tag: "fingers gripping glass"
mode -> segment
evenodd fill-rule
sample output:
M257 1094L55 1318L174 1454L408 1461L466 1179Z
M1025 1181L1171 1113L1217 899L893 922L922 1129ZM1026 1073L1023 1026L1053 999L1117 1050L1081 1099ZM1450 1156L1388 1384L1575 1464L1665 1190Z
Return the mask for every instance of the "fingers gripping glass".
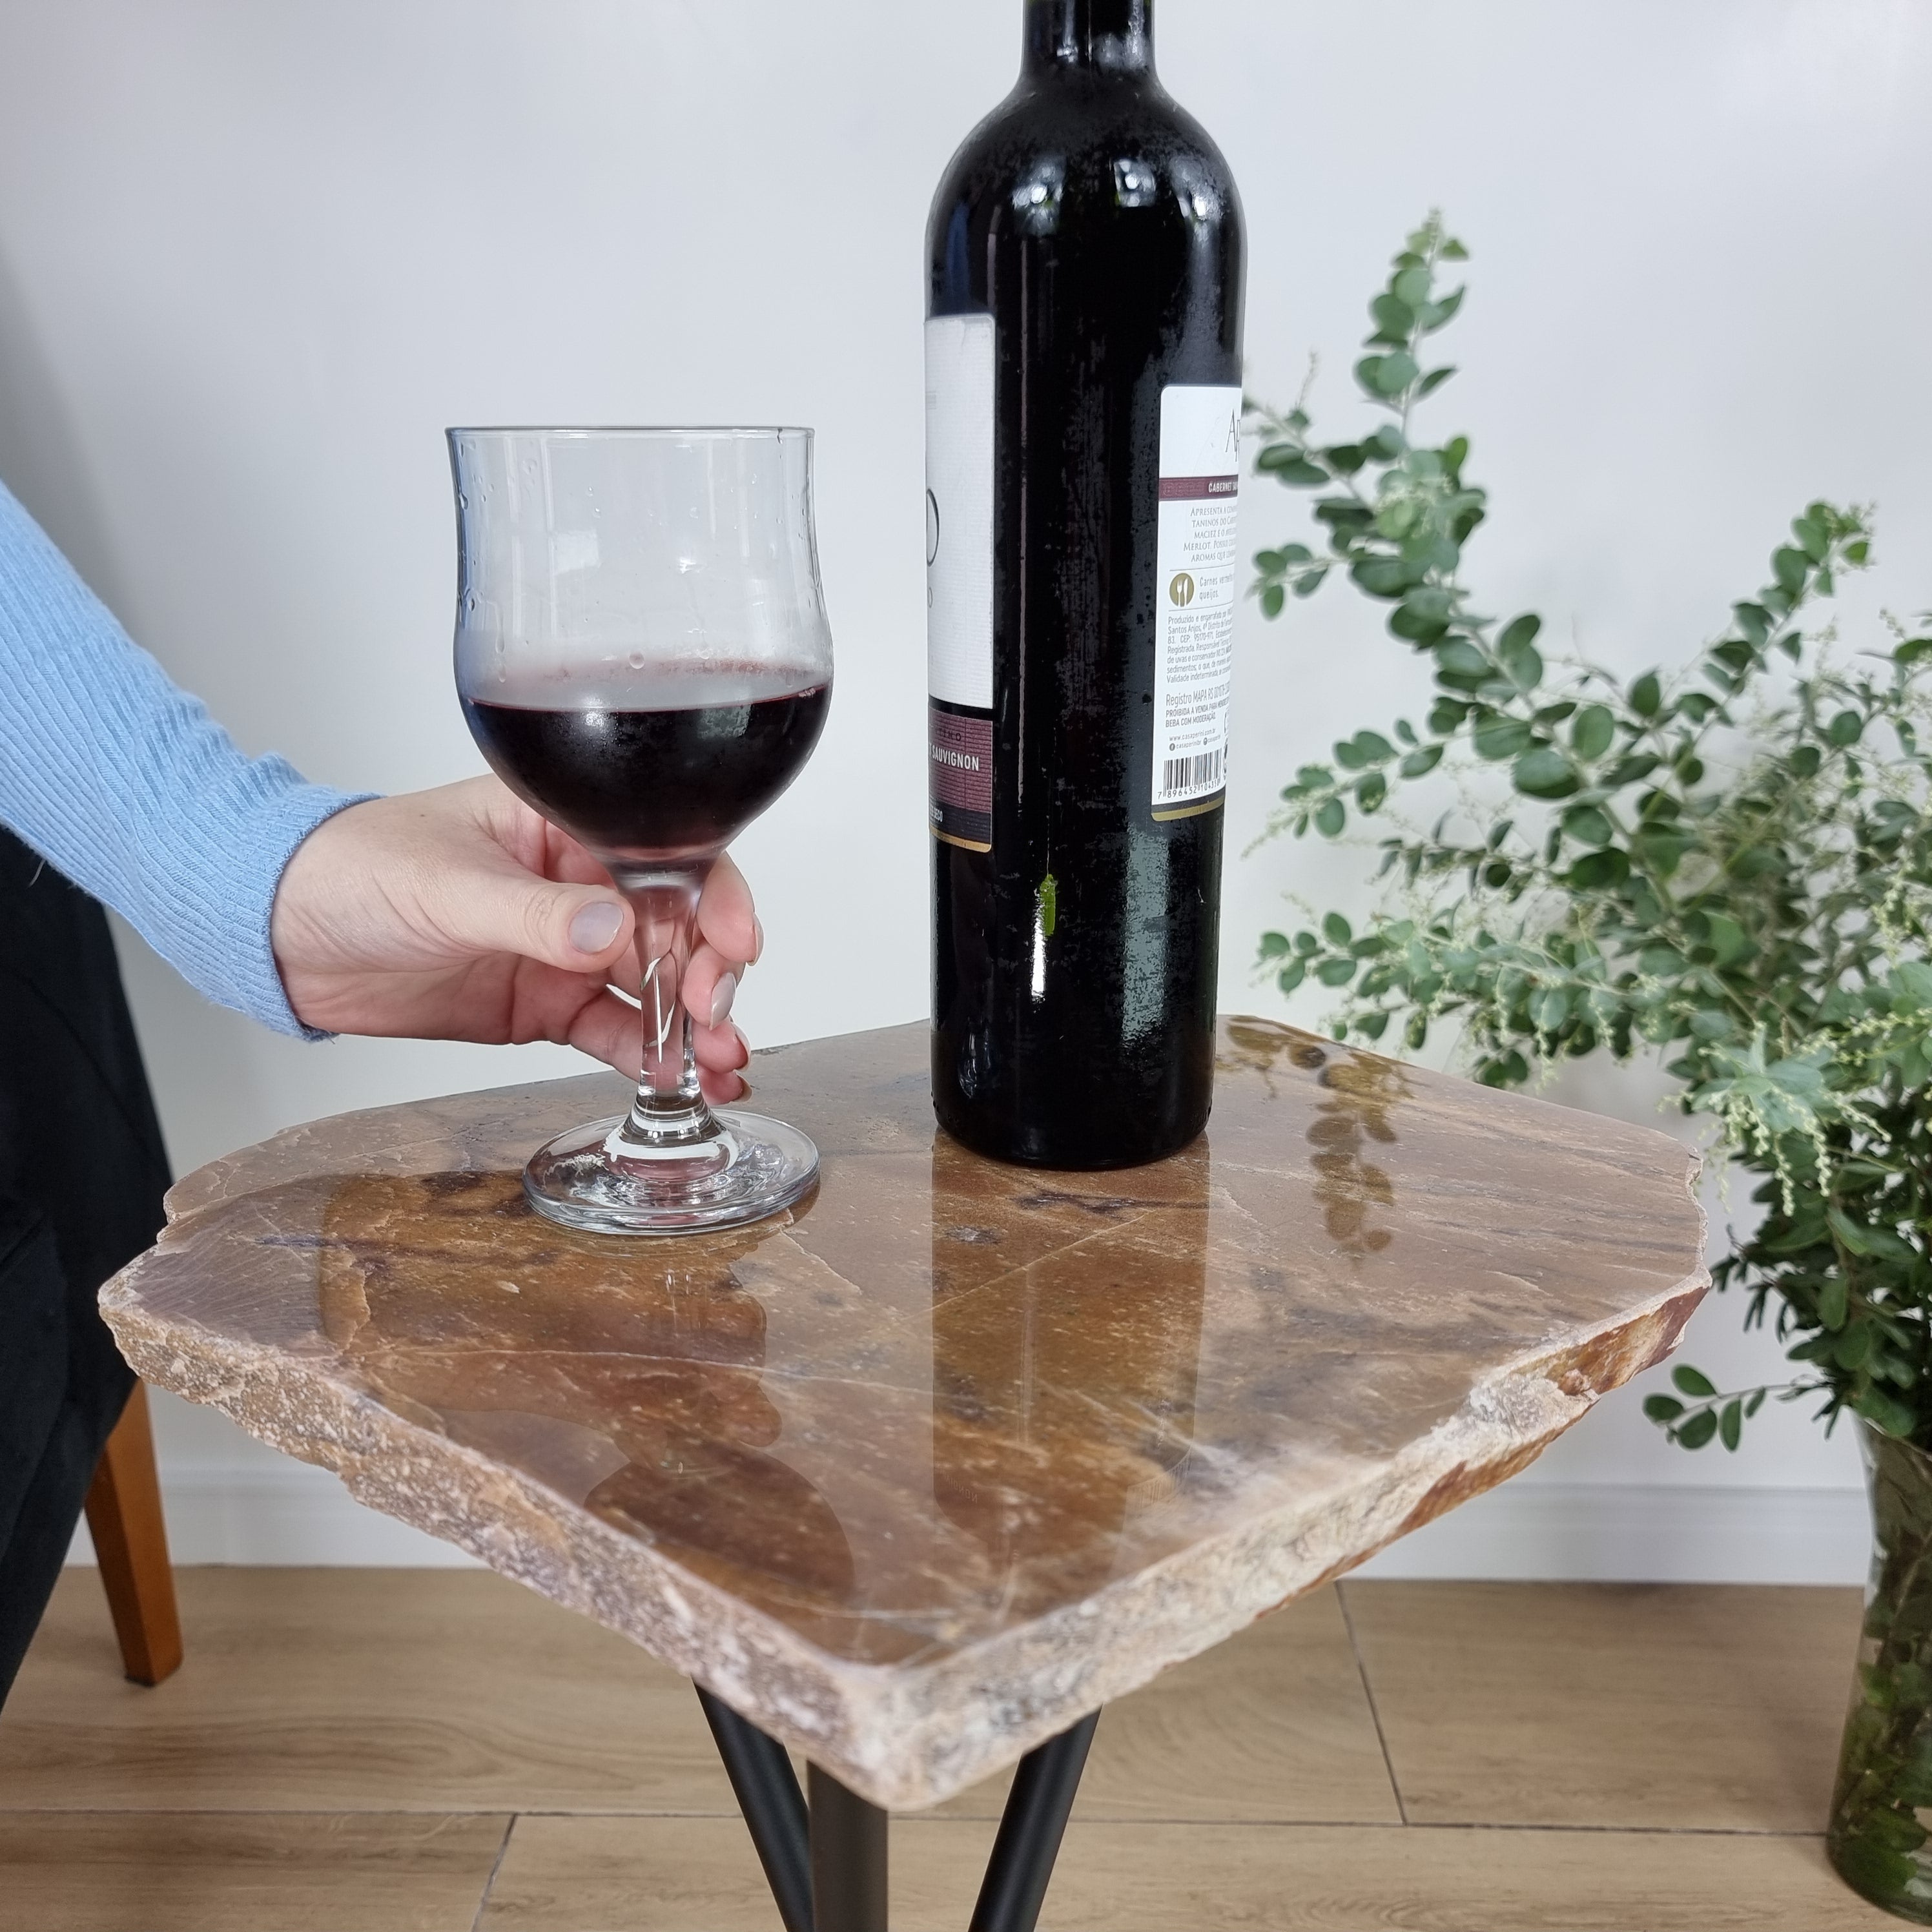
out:
M645 1035L642 1078L628 1114L569 1131L538 1150L525 1168L524 1189L537 1210L564 1224L611 1233L676 1233L753 1221L798 1200L816 1178L817 1150L796 1128L747 1112L710 1109L698 1087L691 1018L680 1000L704 879L725 845L796 776L820 734L829 700L832 664L814 543L809 430L783 429L456 429L448 432L458 508L460 576L455 646L457 684L471 731L494 770L515 792L598 857L634 908Z

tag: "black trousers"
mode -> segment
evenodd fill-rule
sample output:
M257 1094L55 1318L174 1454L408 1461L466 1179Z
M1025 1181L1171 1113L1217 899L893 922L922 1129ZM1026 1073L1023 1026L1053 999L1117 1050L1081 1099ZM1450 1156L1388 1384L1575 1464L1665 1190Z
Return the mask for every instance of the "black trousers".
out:
M151 1244L160 1225L170 1169L105 916L99 905L0 828L0 1701L4 1701L58 1576L101 1448L122 1412L134 1381L94 1304L100 1284Z

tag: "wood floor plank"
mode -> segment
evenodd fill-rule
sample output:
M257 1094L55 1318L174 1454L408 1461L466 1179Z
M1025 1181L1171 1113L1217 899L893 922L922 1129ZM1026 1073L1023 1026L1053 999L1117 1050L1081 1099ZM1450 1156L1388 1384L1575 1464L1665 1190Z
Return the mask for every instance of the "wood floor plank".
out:
M470 1932L510 1820L505 1816L183 1814L150 1812L132 1814L14 1814L0 1816L0 1932Z
M1400 1811L1336 1594L1330 1587L1286 1606L1208 1654L1178 1666L1103 1712L1076 1804L1076 1818L1102 1820L1210 1819L1240 1822L1400 1822ZM1010 1778L1003 1774L938 1808L936 1816L997 1817Z
M745 1826L738 1819L524 1816L518 1818L479 1922L479 1932L775 1932L778 1916Z
M250 1809L372 1805L382 1808L671 1810L735 1816L731 1797L688 1684L620 1639L484 1572L232 1570L180 1573L195 1640L190 1669L160 1690L146 1694L118 1681L106 1616L81 1572L65 1578L0 1726L0 1808L180 1804ZM1339 1606L1330 1589L1296 1603L1108 1710L1081 1792L1079 1816L1394 1822L1399 1814ZM1003 1774L946 1807L958 1815L996 1816L1008 1781Z
M1086 1824L1071 1826L1040 1924L1044 1932L1883 1932L1897 1923L1844 1889L1828 1870L1819 1840L1810 1838L1443 1828ZM487 1932L770 1932L776 1921L742 1828L724 1821L604 1818L518 1820L482 1922ZM968 1916L993 1832L989 1822L928 1819L894 1821L892 1922L897 1932L955 1932Z
M1851 1592L1357 1582L1346 1598L1412 1822L1402 1827L1336 1594L1323 1592L1114 1706L1104 1718L1042 1932L1874 1932L1892 1924L1836 1882L1815 1838L1831 1776L1858 1609ZM184 1570L180 1574L188 1663L158 1690L127 1684L95 1578L68 1576L0 1724L0 1932L302 1932L304 1928L468 1927L501 1848L483 1922L495 1932L736 1932L776 1919L689 1687L624 1642L484 1572ZM963 1924L992 1841L996 1787L982 1787L942 1812L894 1822L896 1932Z
M734 1804L690 1684L628 1642L503 1579L483 1571L188 1568L177 1573L188 1658L179 1672L152 1690L126 1683L98 1581L91 1570L67 1572L0 1719L0 1808L467 1811L658 1810L731 1814Z
M1411 1822L1815 1832L1824 1826L1860 1618L1858 1592L1850 1588L1364 1582L1342 1586L1402 1796Z

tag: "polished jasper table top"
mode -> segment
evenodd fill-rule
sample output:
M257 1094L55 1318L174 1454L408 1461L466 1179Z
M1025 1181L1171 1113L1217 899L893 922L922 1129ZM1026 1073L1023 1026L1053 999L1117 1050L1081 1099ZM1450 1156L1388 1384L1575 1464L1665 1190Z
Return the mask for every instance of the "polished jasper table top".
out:
M1667 1136L1399 1065L1258 1020L1225 1022L1213 1121L1196 1145L1160 1165L1108 1174L1051 1174L982 1161L935 1132L920 1026L781 1048L754 1063L759 1104L810 1131L824 1157L820 1191L794 1214L731 1234L662 1242L574 1234L536 1217L520 1195L520 1162L548 1135L622 1102L614 1078L596 1076L362 1112L302 1127L202 1170L176 1187L161 1242L103 1291L106 1316L139 1372L342 1476L352 1493L634 1638L880 1804L936 1802L1093 1709L1522 1466L1604 1391L1668 1352L1706 1285L1690 1154Z

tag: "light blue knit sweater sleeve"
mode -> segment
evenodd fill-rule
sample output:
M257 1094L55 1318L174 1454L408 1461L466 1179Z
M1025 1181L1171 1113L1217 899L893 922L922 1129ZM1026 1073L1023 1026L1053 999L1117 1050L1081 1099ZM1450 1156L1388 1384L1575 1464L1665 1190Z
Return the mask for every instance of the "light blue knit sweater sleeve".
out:
M77 884L124 916L151 945L206 995L284 1033L316 1037L291 1010L270 949L269 917L282 868L308 832L355 797L308 782L280 757L244 758L199 700L175 686L152 657L136 646L3 484L0 486L0 820Z

